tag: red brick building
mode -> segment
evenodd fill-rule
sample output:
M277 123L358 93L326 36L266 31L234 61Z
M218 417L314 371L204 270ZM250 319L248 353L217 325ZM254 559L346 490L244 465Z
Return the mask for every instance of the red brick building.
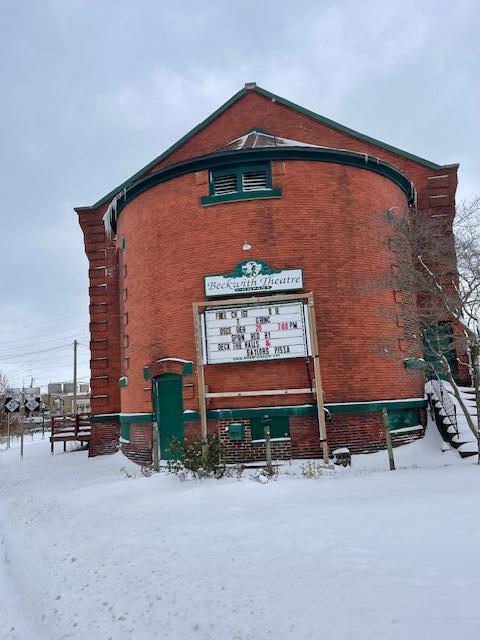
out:
M90 456L115 451L120 443L126 455L144 463L152 456L152 421L159 422L161 456L167 456L170 437L200 437L202 378L204 373L208 432L220 434L232 460L253 460L264 456L262 417L269 417L276 456L320 456L320 440L315 391L314 346L309 339L312 324L303 304L312 292L325 404L334 416L326 431L330 448L343 445L354 451L373 451L383 444L381 408L387 407L397 443L421 435L424 373L406 367L412 339L400 310L406 299L387 279L393 268L391 212L402 214L415 204L418 214L453 220L458 165L441 166L373 139L302 108L249 83L241 91L159 157L92 206L77 208L90 268L91 375L93 428ZM219 299L231 302L228 307L215 306ZM193 314L192 303L201 303ZM413 316L416 303L410 301Z

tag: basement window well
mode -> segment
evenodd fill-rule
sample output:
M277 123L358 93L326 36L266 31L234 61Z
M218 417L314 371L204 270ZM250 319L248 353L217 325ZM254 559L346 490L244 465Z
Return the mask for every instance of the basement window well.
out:
M271 169L269 162L260 164L211 170L209 174L209 195L201 197L201 202L202 206L208 206L217 203L240 200L247 200L259 198L281 197L281 190L272 188Z

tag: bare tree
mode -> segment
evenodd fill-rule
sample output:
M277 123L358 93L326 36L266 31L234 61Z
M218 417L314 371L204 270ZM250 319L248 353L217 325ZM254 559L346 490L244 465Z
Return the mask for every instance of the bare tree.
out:
M412 211L393 220L394 234L392 246L396 254L395 278L398 289L417 296L417 318L424 344L426 365L449 381L469 427L479 441L480 428L480 197L457 207L452 233L452 216L447 213L441 213L434 217L428 218ZM469 372L475 392L477 419L475 423L464 402L456 381L457 367Z

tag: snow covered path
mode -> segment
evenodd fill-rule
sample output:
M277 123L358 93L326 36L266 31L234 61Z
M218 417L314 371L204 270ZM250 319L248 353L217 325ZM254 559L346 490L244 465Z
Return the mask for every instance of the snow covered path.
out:
M16 450L0 451L0 639L16 640L57 640L69 638L86 640L213 639L252 640L315 639L327 635L335 640L449 638L477 632L480 561L477 542L480 521L477 506L480 495L480 470L472 459L461 460L455 451L440 452L440 438L433 428L424 441L396 450L397 464L414 466L389 473L385 453L355 457L352 468L318 480L284 476L265 485L249 480L184 481L162 474L148 478L127 478L121 467L138 472L121 454L88 460L84 451L50 456L47 441L31 444L22 463Z

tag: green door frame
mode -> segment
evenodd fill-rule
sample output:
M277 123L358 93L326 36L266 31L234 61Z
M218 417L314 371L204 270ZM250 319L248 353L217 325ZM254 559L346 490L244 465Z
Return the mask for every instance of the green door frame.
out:
M183 443L184 434L183 411L183 375L175 373L164 373L159 376L154 378L152 382L152 396L153 412L154 420L158 423L160 456L161 459L172 459L173 455L169 450L169 445L173 438Z

